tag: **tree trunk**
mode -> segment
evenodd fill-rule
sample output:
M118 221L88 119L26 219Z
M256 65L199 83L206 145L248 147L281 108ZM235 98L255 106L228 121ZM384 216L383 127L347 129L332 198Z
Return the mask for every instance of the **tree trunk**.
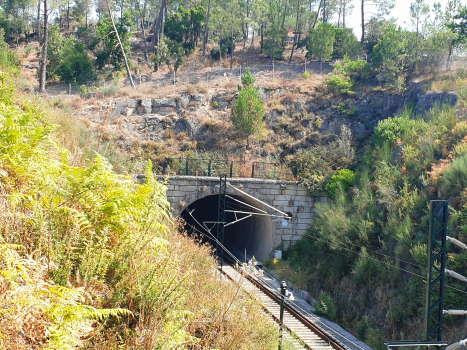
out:
M208 29L210 13L210 8L211 0L209 0L208 3L208 8L207 13L205 26L204 33L203 51L203 56L207 55L206 54L206 47L208 39Z
M285 21L286 17L287 9L287 2L284 7L284 14L281 28L284 28Z
M44 32L42 52L41 63L40 79L39 84L39 90L41 93L45 92L46 80L47 57L48 34L48 0L43 0L44 2Z
M41 39L41 27L40 14L41 0L38 0L37 17L36 34L37 41L40 43Z
M294 40L293 44L289 61L289 63L290 65L293 57L295 47L297 43L297 35L299 24L299 18L300 4L300 0L297 0L297 9L296 24L294 36Z
M342 27L345 28L345 12L346 0L343 0L343 16Z
M327 8L326 7L327 4L326 3L327 0L323 0L322 15L322 19L323 23L326 23L327 22L326 13Z
M262 18L261 29L260 27L261 33L261 37L260 41L261 39L260 46L260 53L263 53L263 45L264 35L263 37L264 25L263 20Z
M233 31L233 11L231 11L231 53L230 68L232 71L233 67L233 56L234 52Z
M148 64L149 63L148 52L147 42L146 38L144 22L144 16L141 20L141 25L143 38L144 44L144 54L145 60Z
M69 32L70 28L70 18L69 14L70 10L70 4L68 0L67 5L67 29Z
M243 40L242 57L241 62L241 66L244 66L244 56L246 44L247 35L248 31L248 27L246 24L246 28L242 23Z
M342 11L343 7L342 6L343 1L341 0L340 0L339 13L337 27L340 28L340 23Z
M108 10L113 27L114 30L123 56L127 73L132 87L135 88L135 84L134 84L130 70L125 52L119 36L117 28L116 28L112 13L109 4L107 4ZM45 1L47 0L43 0Z
M446 69L448 69L450 65L451 58L452 52L452 47L450 44L449 47L448 56L446 64Z
M252 40L251 46L250 47L250 51L252 51L252 62L254 65L255 59L255 48L254 44L255 32L255 25L253 25Z
M361 23L362 31L361 44L362 48L364 46L365 32L364 12L364 0L361 0Z
M159 38L160 30L164 15L164 9L166 4L166 0L162 0L158 18L157 19L157 23L155 19L156 26L155 24L154 39L154 54L157 55L157 48L159 44ZM154 67L154 71L158 71L158 64L159 63L155 62Z
M312 28L314 29L316 25L318 17L319 17L319 13L321 8L321 5L323 0L321 0L319 4L318 11L317 9L315 20L314 20Z

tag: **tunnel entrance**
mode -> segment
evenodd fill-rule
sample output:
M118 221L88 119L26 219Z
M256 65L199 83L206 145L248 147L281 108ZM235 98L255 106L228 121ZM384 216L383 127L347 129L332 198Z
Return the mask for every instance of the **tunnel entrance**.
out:
M273 224L272 217L254 215L241 221L225 227L224 236L224 244L225 248L235 255L240 261L244 261L246 248L248 260L255 256L255 258L260 260L268 257L273 248ZM179 216L184 219L186 223L185 228L188 233L198 235L202 232L205 236L202 241L208 242L215 248L215 241L208 238L209 234L199 225L203 225L203 221L217 221L218 215L218 195L211 195L197 200L187 207L190 212L193 211L191 216L185 208ZM251 208L238 202L231 198L226 197L226 210L234 210L248 212L259 212ZM255 207L264 210L261 204L249 198L236 195L229 195L229 196ZM246 214L237 214L237 219L234 213L226 212L225 221L227 224L246 216ZM218 227L214 227L211 232L216 237ZM227 254L224 251L224 258ZM209 228L213 224L208 224Z

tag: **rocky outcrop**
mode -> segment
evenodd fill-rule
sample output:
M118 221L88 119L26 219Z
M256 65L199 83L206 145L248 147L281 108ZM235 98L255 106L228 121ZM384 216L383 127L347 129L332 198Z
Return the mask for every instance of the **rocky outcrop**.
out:
M413 113L416 115L421 115L427 112L433 108L436 104L441 105L447 105L452 106L456 104L458 99L457 95L452 92L447 93L431 92L426 92L428 93L420 94L418 97L417 103Z
M415 103L415 114L420 115L434 107L436 103L454 105L457 101L457 96L452 93L422 92L421 83L412 83L403 94L392 94L385 91L375 91L362 96L353 95L346 98L336 99L314 98L308 95L299 96L302 101L284 101L266 113L264 120L268 127L278 134L285 134L290 136L296 141L303 140L307 141L303 146L324 142L331 137L340 133L342 124L347 126L352 130L354 137L365 137L371 134L380 120L392 117L401 111L410 103ZM177 96L153 99L124 99L115 101L109 116L111 120L123 117L129 118L140 134L144 134L143 139L162 140L167 129L171 129L177 134L184 132L197 141L205 141L207 127L200 125L200 118L192 118L193 113L200 115L209 115L210 108L223 112L230 110L232 101L236 98L239 92L223 92L215 95L207 94L185 94ZM259 92L262 98L268 101L280 98L288 91L284 88L265 89L261 88ZM221 113L225 117L229 116L225 113Z

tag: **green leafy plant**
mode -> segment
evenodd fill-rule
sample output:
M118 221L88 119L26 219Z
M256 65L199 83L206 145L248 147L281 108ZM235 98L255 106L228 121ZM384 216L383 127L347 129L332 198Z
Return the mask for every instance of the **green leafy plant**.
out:
M330 293L326 292L321 292L319 298L319 299L314 305L316 314L327 318L332 321L336 321L337 319L337 308L334 302Z
M355 173L348 169L341 169L337 174L332 176L330 182L326 186L326 193L329 197L334 198L339 191L344 192L342 193L347 193L348 189L352 186L355 180Z
M243 76L242 74L242 81L243 85L237 100L234 101L231 108L233 125L236 131L240 136L247 139L247 144L249 144L249 137L252 135L258 135L261 131L263 127L263 119L265 111L264 105L264 101L259 97L258 90L254 85L253 86L255 79L248 68Z
M327 88L328 86L329 91L337 95L346 94L352 94L353 92L352 90L353 84L349 78L340 76L338 75L332 75L326 82Z
M219 47L213 47L210 51L210 57L214 60L220 60L221 56L221 52Z
M310 73L307 71L303 73L302 76L304 79L308 79L310 77Z

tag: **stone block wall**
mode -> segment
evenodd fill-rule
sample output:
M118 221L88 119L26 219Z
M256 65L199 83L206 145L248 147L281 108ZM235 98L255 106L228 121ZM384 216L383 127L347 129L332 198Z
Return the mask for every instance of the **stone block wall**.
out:
M295 241L300 240L307 229L315 213L315 204L318 202L324 202L328 200L323 193L310 196L305 188L301 186L296 182L258 179L234 179L227 179L227 182L256 198L264 202L285 213L290 213L292 218L287 227L283 228L280 220L273 222L273 239L275 247L282 243L286 247ZM167 186L168 189L167 196L172 206L172 212L177 217L188 206L197 200L210 195L217 195L219 191L219 179L211 177L175 176L168 179ZM227 185L227 193L242 196L242 194L236 191L231 187ZM266 207L262 207L272 214L277 215L277 212Z

